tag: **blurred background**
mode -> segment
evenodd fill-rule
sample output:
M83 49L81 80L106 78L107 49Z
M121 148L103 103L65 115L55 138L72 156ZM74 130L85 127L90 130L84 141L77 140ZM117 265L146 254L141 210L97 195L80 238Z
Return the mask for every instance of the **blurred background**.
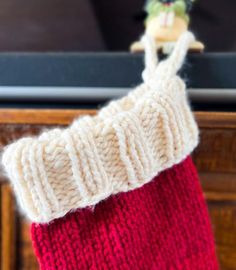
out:
M142 33L144 28L143 23L145 16L143 9L145 0L134 0L130 1L124 0L115 1L101 0L72 0L68 1L62 0L42 0L38 1L34 0L2 0L0 4L0 51L99 51L127 51L131 42L137 39ZM192 16L191 27L197 35L198 39L203 41L206 45L206 51L217 52L236 51L236 33L235 35L236 23L235 16L236 4L236 0L198 0L192 11Z

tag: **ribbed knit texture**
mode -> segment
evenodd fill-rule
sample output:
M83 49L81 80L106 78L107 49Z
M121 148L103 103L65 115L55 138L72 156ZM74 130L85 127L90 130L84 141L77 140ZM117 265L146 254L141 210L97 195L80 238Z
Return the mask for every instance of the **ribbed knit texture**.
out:
M181 37L169 58L158 65L154 46L147 36L143 40L146 47L146 68L143 74L144 83L120 100L112 102L104 108L94 117L89 116L78 119L68 129L56 129L45 132L36 138L24 138L7 147L3 155L3 164L13 184L17 197L22 209L32 221L46 223L63 216L70 211L76 209L94 205L112 195L132 190L140 187L151 180L156 174L180 162L190 154L198 143L198 130L187 101L184 82L176 74L183 62L189 45L194 39L193 35L188 32Z
M49 225L43 225L33 224L31 230L34 247L42 270L151 270L218 270L213 239L207 211L195 169L189 156L185 161L163 172L151 182L136 190L114 196L96 205L94 209L82 209L56 220Z

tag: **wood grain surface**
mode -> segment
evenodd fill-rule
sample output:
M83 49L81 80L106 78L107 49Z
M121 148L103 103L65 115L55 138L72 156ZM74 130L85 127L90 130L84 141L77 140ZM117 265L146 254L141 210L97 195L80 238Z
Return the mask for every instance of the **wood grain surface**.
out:
M1 238L1 249L0 256L1 254L1 259L0 266L1 264L1 269L15 269L16 265L15 259L16 253L16 228L15 211L14 202L12 198L11 190L8 184L5 183L0 185L1 189L0 188L1 195L0 200L1 198L0 206L1 206L0 210L1 216L1 232L0 230Z
M77 117L89 114L92 115L96 114L96 110L83 110L61 109L0 109L0 124L37 124L50 125L54 124L59 125L68 125L73 120ZM227 112L195 112L195 116L197 121L201 128L217 128L236 128L236 118L235 113Z
M207 201L215 235L218 256L222 270L236 270L236 113L218 113L196 112L195 115L201 131L201 141L193 156L196 165L199 172L200 177L205 196ZM0 270L20 269L19 270L39 269L36 259L34 255L29 234L29 224L19 213L15 205L15 201L13 197L9 185L2 171L0 177L0 184L1 188L0 199L0 207L1 211L0 220ZM0 109L0 147L4 147L7 144L23 136L29 136L39 134L43 130L59 126L66 126L75 118L87 114L96 114L95 110L90 111L84 110L16 110Z

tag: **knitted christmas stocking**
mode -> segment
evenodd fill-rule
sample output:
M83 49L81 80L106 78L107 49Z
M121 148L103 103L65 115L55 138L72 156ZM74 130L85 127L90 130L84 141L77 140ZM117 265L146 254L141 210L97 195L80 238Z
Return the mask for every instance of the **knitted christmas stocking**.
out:
M3 163L13 185L19 204L25 213L33 222L31 231L33 243L41 268L47 270L57 269L66 270L88 269L97 270L114 269L163 270L167 269L206 270L218 269L210 223L207 210L194 166L189 156L198 143L198 130L187 101L184 82L176 75L183 62L190 43L194 40L193 34L186 32L178 41L174 50L167 59L158 64L154 43L147 37L143 38L146 51L146 68L143 74L144 82L128 95L120 100L112 102L94 117L89 116L78 119L68 129L57 129L43 133L37 138L25 138L7 147L3 155Z

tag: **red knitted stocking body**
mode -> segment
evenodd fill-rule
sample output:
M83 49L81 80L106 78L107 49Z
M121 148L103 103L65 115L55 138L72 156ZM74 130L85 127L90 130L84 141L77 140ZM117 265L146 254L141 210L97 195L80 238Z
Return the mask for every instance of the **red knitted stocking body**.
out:
M209 217L195 168L189 156L185 161L163 172L149 183L138 189L125 193L119 194L101 202L92 209L82 209L54 221L50 224L46 225L33 224L31 229L34 248L42 270L48 270L56 269L63 270L78 270L82 269L95 270L116 270L120 269L151 270L183 269L190 270L214 270L218 269Z

